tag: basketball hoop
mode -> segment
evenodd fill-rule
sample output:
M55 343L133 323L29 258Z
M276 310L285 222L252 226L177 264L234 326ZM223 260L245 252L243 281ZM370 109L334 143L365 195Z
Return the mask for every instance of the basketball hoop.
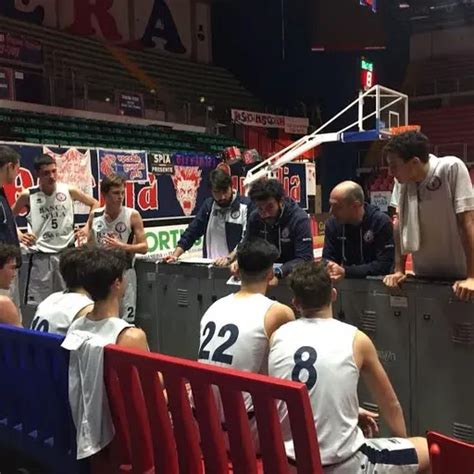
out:
M422 126L418 125L403 125L405 126L390 127L392 128L384 129L380 130L381 138L389 138L392 136L398 135L409 131L413 131L420 132Z

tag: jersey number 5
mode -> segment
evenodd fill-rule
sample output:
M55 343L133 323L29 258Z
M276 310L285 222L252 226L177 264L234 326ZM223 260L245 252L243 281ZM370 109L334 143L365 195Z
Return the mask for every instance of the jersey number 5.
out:
M228 324L223 326L218 333L218 337L222 338L229 334L228 338L218 347L215 350L211 358L210 351L204 350L213 337L216 331L216 324L211 321L204 327L203 334L204 340L199 351L198 359L210 360L231 365L233 360L233 356L224 352L234 345L238 338L239 330L237 326L233 324Z
M305 383L308 389L309 390L315 386L317 379L317 372L315 366L317 358L317 353L315 349L309 346L303 346L296 351L294 358L295 365L292 372L291 376L293 381ZM307 374L306 381L301 380L301 372L303 371Z

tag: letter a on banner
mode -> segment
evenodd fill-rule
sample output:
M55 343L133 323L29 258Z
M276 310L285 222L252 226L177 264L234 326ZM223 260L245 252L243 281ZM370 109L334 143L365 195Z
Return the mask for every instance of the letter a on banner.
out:
M141 41L144 47L154 47L156 42L152 41L154 37L165 39L166 43L164 49L170 52L180 54L186 53L186 49L183 44L179 35L175 22L167 4L162 0L155 0L151 14L148 23Z
M92 24L92 17L95 17L102 33L105 38L110 41L121 41L122 37L118 30L115 20L109 10L113 7L114 0L97 0L93 3L89 0L74 0L74 23L68 29L71 33L86 36L90 36L97 33Z

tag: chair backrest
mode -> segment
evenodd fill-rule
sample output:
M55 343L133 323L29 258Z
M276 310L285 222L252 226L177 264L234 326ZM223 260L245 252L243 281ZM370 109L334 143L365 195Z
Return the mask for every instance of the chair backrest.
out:
M471 474L474 472L474 444L469 444L453 438L434 432L428 432L427 437L429 446L431 466L433 474Z
M296 468L298 473L322 474L318 442L306 385L244 372L236 371L167 356L126 349L115 346L106 346L104 368L108 396L117 435L109 450L109 458L101 465L113 463L112 472L184 474L208 472L227 473L231 467L236 474L257 474L258 464L249 426L249 417L245 409L242 392L248 392L252 398L260 443L261 461L265 472L276 474L288 473L289 468L284 448L276 401L285 401L288 411L297 459ZM213 386L219 390L225 419L225 429L222 424ZM164 396L158 373L162 374L167 393L168 406ZM190 403L188 394L191 389L194 407Z
M60 472L77 473L86 467L76 461L75 429L71 415L68 397L68 352L61 348L62 336L47 334L0 324L0 443L21 453L24 458L29 458L48 468L48 472Z

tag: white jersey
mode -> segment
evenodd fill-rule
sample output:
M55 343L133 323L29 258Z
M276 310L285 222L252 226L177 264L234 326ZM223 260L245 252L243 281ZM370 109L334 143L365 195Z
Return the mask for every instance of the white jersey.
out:
M40 190L39 186L29 188L29 211L27 216L28 230L36 235L37 239L34 245L30 247L31 250L46 253L58 253L70 246L74 244L74 202L70 194L69 186L61 183L57 183L55 191L49 196Z
M199 361L250 372L266 374L268 370L267 365L269 342L264 327L265 316L268 310L276 302L261 294L256 294L241 298L231 294L215 302L206 312L201 321ZM245 400L247 409L251 407L251 398L247 395Z
M467 274L466 258L460 235L456 215L462 213L474 210L474 193L473 188L466 165L458 158L451 156L440 158L430 154L428 173L424 181L418 184L418 207L420 238L420 249L412 254L414 274L420 276L446 278L466 278ZM391 202L391 206L398 208L401 186L408 186L395 181Z
M69 398L72 416L76 427L77 459L81 459L91 456L101 450L112 441L114 433L103 376L103 350L106 345L116 343L119 336L124 330L134 326L117 317L96 321L84 317L76 320L71 325L62 346L71 352L69 364Z
M79 312L88 306L94 304L92 300L84 294L71 292L57 292L52 294L39 304L32 322L30 328L31 329L44 332L66 335L67 331Z
M117 217L112 221L110 221L106 218L105 207L97 209L93 212L92 228L94 239L97 245L102 246L104 238L107 236L115 237L124 243L130 244L133 243L134 235L131 223L131 216L134 211L134 209L128 207L122 206L121 210Z
M353 342L358 328L333 319L301 318L280 327L274 334L269 356L269 376L306 383L308 389L316 428L323 466L339 463L351 457L364 444L364 436L358 426L358 403L357 388L359 377L359 371L353 356ZM294 460L295 454L286 409L280 405L280 414L283 425L283 433L287 455Z

